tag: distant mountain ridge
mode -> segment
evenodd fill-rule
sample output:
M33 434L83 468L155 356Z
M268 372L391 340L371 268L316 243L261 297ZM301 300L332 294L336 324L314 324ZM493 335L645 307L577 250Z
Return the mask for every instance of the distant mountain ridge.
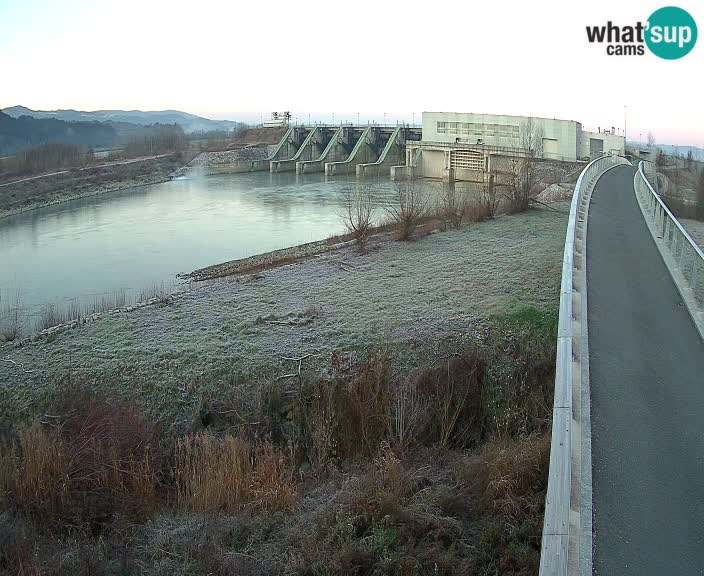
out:
M120 140L120 132L117 127L127 126L132 132L146 129L134 124L118 124L94 121L86 122L67 122L54 118L34 118L25 114L15 118L0 112L0 156L11 155L24 150L50 143L63 143L88 148L110 147ZM130 132L125 131L125 140Z
M6 114L14 118L25 116L41 119L56 119L71 122L94 122L127 123L142 125L150 125L156 123L181 125L185 132L220 130L231 130L241 125L241 123L227 120L212 120L188 113L175 110L152 111L130 110L100 110L96 111L60 110L45 111L33 110L24 106L19 105L1 109Z

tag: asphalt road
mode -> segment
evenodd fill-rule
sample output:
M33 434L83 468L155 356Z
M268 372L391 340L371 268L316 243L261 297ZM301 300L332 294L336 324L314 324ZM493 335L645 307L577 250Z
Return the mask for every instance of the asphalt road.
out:
M704 346L641 215L633 190L634 167L616 167L603 175L592 196L589 214L587 248L588 317L592 427L594 543L594 573L603 576L651 575L666 576L704 574Z

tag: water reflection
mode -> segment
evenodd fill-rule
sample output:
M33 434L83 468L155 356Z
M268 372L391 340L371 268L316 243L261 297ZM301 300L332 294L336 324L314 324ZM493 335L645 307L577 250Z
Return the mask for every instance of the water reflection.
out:
M212 264L324 238L344 231L339 215L344 189L354 181L350 178L326 179L323 174L260 173L215 176L178 180L70 201L0 220L0 290L2 295L18 291L25 307L32 310L48 302L63 304L74 299L85 305L102 295L124 289L133 299L143 289L163 282L172 283L176 274ZM393 184L384 178L373 183L379 197L393 196ZM439 189L439 184L427 182L423 185L435 195Z

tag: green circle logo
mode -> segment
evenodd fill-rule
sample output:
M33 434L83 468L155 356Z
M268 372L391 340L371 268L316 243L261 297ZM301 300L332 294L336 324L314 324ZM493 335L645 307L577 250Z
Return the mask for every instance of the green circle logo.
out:
M645 41L649 49L658 57L669 60L681 58L690 52L696 43L697 35L697 26L691 15L686 11L678 7L668 6L657 10L650 16L645 27Z

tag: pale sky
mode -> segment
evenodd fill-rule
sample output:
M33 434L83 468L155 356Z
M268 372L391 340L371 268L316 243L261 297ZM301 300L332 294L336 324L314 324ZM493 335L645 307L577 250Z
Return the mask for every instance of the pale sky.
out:
M177 109L212 118L255 121L275 110L290 110L297 120L355 120L381 119L385 112L387 121L419 119L423 110L531 115L579 120L586 129L615 126L623 130L626 105L628 138L636 140L651 130L658 142L704 146L704 37L682 60L664 61L646 51L646 56L606 56L604 45L588 44L584 26L605 24L608 19L622 26L646 21L651 12L671 2L646 0L534 1L475 1L313 0L166 1L0 0L0 108L20 104L35 109ZM700 0L675 3L691 13L704 35L704 5Z

